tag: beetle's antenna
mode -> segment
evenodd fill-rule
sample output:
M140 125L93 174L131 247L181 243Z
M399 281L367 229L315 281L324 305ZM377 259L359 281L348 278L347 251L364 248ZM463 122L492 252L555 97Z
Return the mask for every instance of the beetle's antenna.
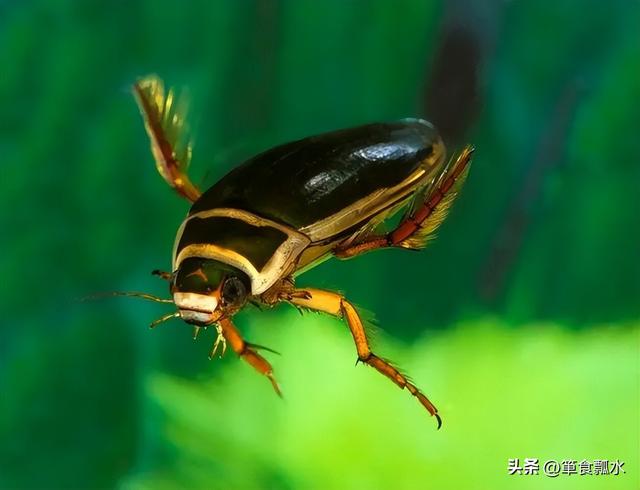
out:
M153 329L154 328L160 324L173 318L181 316L179 312L175 312L173 313L167 314L158 319L154 321L150 324L149 328Z
M172 299L168 299L160 298L156 296L146 293L138 292L106 292L104 293L99 293L81 298L81 301L85 301L99 299L107 297L124 296L133 297L137 297L151 301L162 303L174 303Z

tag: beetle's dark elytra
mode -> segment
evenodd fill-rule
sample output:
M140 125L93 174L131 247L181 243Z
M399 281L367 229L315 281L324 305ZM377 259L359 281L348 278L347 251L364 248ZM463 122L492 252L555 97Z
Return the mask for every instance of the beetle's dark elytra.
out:
M210 188L193 204L190 214L217 208L232 208L244 210L298 229L327 217L380 189L398 184L436 153L442 142L435 128L426 121L411 119L397 122L372 124L327 133L275 147L256 156L233 170Z

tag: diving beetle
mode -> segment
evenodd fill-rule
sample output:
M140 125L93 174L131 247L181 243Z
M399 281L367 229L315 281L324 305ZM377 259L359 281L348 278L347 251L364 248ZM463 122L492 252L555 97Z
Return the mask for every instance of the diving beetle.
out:
M203 193L193 184L187 174L192 148L188 133L185 99L171 90L165 91L163 83L157 76L149 76L134 83L133 92L142 115L157 168L164 180L193 205L178 230L173 251L171 272L153 272L169 282L172 299L163 299L143 293L121 293L176 305L177 310L151 323L152 327L175 316L194 326L194 339L202 327L214 326L218 333L210 358L220 349L223 354L228 343L235 353L268 378L279 395L280 390L268 361L257 352L260 347L244 340L232 320L234 315L249 302L270 307L284 301L304 310L323 312L345 320L354 339L358 361L369 365L415 397L442 426L436 407L409 379L390 363L371 351L363 322L355 307L341 294L326 290L296 286L293 278L328 258L346 259L374 250L391 247L422 249L444 219L467 175L474 148L465 147L457 158L445 162L445 147L435 127L422 119L406 119L395 122L372 124L325 133L278 146L245 161ZM384 231L383 222L404 208L403 218L392 231Z

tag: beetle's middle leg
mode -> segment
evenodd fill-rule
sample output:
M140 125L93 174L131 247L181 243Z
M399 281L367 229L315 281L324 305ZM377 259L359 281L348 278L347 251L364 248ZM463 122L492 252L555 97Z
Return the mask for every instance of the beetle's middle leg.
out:
M279 386L273 374L273 369L269 362L256 352L254 345L250 344L243 339L235 326L230 319L225 318L219 322L223 336L237 355L243 359L260 373L266 376L270 381L274 389L279 396L282 396Z
M372 250L389 247L398 247L410 249L419 249L424 247L443 220L456 195L457 191L464 181L473 152L473 147L466 147L457 158L444 168L441 173L425 191L422 197L422 203L412 212L407 214L395 229L386 234L368 236L360 240L337 246L333 251L334 255L339 258L346 259Z
M438 421L438 429L441 425L441 419L435 406L409 379L387 361L379 357L371 351L362 321L354 306L341 295L333 292L311 288L304 288L295 292L303 293L291 296L287 301L297 306L327 313L337 317L345 319L353 337L357 349L358 360L369 365L388 378L402 389L406 388Z

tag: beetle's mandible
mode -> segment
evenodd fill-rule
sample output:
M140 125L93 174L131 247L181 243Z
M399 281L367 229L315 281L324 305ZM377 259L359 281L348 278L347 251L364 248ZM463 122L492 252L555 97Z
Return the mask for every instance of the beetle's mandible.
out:
M363 323L355 307L342 294L320 289L294 286L296 276L331 256L344 260L372 250L391 247L418 249L424 247L445 217L467 175L473 151L471 147L464 148L456 158L446 161L444 145L436 129L423 119L407 119L396 122L372 124L326 133L275 147L241 164L204 192L200 192L186 174L192 152L186 124L186 105L171 89L165 93L162 81L154 75L138 80L133 88L145 125L158 171L170 186L193 205L178 231L173 251L171 272L153 271L169 282L172 299L165 300L141 293L121 293L174 304L177 310L153 322L152 327L175 316L194 326L194 338L202 327L214 327L218 334L210 357L228 344L237 354L270 380L276 392L280 391L269 362L257 352L259 347L244 340L232 321L234 314L249 302L271 306L284 301L303 309L319 311L344 319L354 339L358 360L374 368L401 388L406 388L442 425L437 409L415 385L390 363L371 351ZM395 230L383 231L382 226L385 220L401 210L405 212Z

